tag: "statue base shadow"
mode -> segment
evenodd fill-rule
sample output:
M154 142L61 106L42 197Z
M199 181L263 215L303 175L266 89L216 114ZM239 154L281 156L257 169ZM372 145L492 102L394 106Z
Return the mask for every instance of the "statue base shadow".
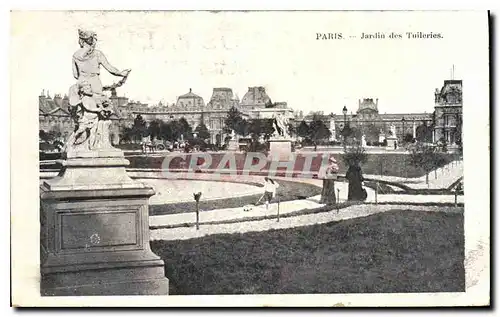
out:
M163 260L150 250L149 237L149 223L148 202L150 197L154 195L154 189L130 178L127 174L125 168L129 163L125 158L121 150L98 151L67 154L59 163L63 166L58 176L43 183L40 188L40 221L41 225L40 244L41 296L139 295L169 295L169 281L165 276Z

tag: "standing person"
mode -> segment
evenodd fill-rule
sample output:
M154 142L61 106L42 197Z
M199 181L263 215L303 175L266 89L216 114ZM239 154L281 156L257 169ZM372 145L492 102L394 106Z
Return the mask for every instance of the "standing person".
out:
M328 205L332 205L336 203L335 186L335 181L339 168L336 161L333 156L328 159L328 164L320 174L320 177L323 178L323 186L321 196L320 203Z
M266 210L268 210L269 205L272 200L276 195L276 191L279 186L279 184L268 177L265 177L264 189L264 193L261 199L264 198L266 207Z
M346 178L349 182L348 189L348 201L363 201L367 198L366 191L362 188L362 183L364 180L359 163L354 163L356 164L350 165L348 170L346 174Z

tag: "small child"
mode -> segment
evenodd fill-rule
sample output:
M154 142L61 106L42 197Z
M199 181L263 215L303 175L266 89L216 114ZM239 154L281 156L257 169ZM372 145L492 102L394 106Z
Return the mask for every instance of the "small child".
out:
M272 200L276 195L276 191L279 186L279 184L271 179L265 176L264 193L263 198L265 199L266 209L267 210L268 210L269 205Z

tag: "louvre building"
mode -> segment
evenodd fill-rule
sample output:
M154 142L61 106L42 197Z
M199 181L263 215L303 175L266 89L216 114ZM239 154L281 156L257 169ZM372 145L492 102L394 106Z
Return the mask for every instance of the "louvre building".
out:
M425 134L425 141L432 142L443 140L452 145L461 140L462 110L462 80L445 80L442 87L434 90L435 103L433 112L413 113L382 113L383 102L376 98L361 98L355 107L335 107L341 111L327 113L314 112L304 115L302 111L293 111L286 102L273 102L263 86L250 87L240 101L231 88L223 87L214 88L208 103L191 89L178 97L175 103L150 105L119 96L113 90L110 98L114 109L112 129L112 142L119 143L121 127L130 126L139 114L148 122L157 119L165 121L185 118L193 129L202 122L206 125L210 133L210 142L215 143L223 138L224 121L231 107L237 107L246 119L260 119L271 118L274 113L282 113L297 125L302 121L309 122L315 117L324 121L331 131L331 140L340 140L343 127L348 125L361 131L369 142L380 141L380 137L387 134L390 128L394 125L398 139L410 135L415 138ZM57 94L52 97L43 91L39 97L39 116L40 130L55 132L65 139L74 128L74 124L68 112L68 97Z

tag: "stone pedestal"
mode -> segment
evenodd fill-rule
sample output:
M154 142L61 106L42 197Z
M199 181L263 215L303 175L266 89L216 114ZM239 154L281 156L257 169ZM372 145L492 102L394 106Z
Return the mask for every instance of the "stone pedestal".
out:
M290 159L292 153L291 140L289 139L276 138L273 138L269 139L269 152L268 157L272 160L276 160L285 161Z
M379 137L378 142L380 143L384 143L382 142L386 139L385 134L379 134Z
M229 139L228 146L228 150L233 151L238 151L239 149L239 144L238 140L235 140L231 139L230 141Z
M127 174L125 168L129 163L123 156L123 152L118 150L76 153L69 154L61 163L63 168L58 176L43 183L40 188L41 208L40 212L41 232L41 294L60 296L123 295L168 295L168 280L164 274L164 261L151 251L149 241L149 227L148 200L154 193L153 189L131 179Z
M387 142L387 149L391 150L395 150L396 149L399 147L398 141L396 137L388 137L386 138Z

